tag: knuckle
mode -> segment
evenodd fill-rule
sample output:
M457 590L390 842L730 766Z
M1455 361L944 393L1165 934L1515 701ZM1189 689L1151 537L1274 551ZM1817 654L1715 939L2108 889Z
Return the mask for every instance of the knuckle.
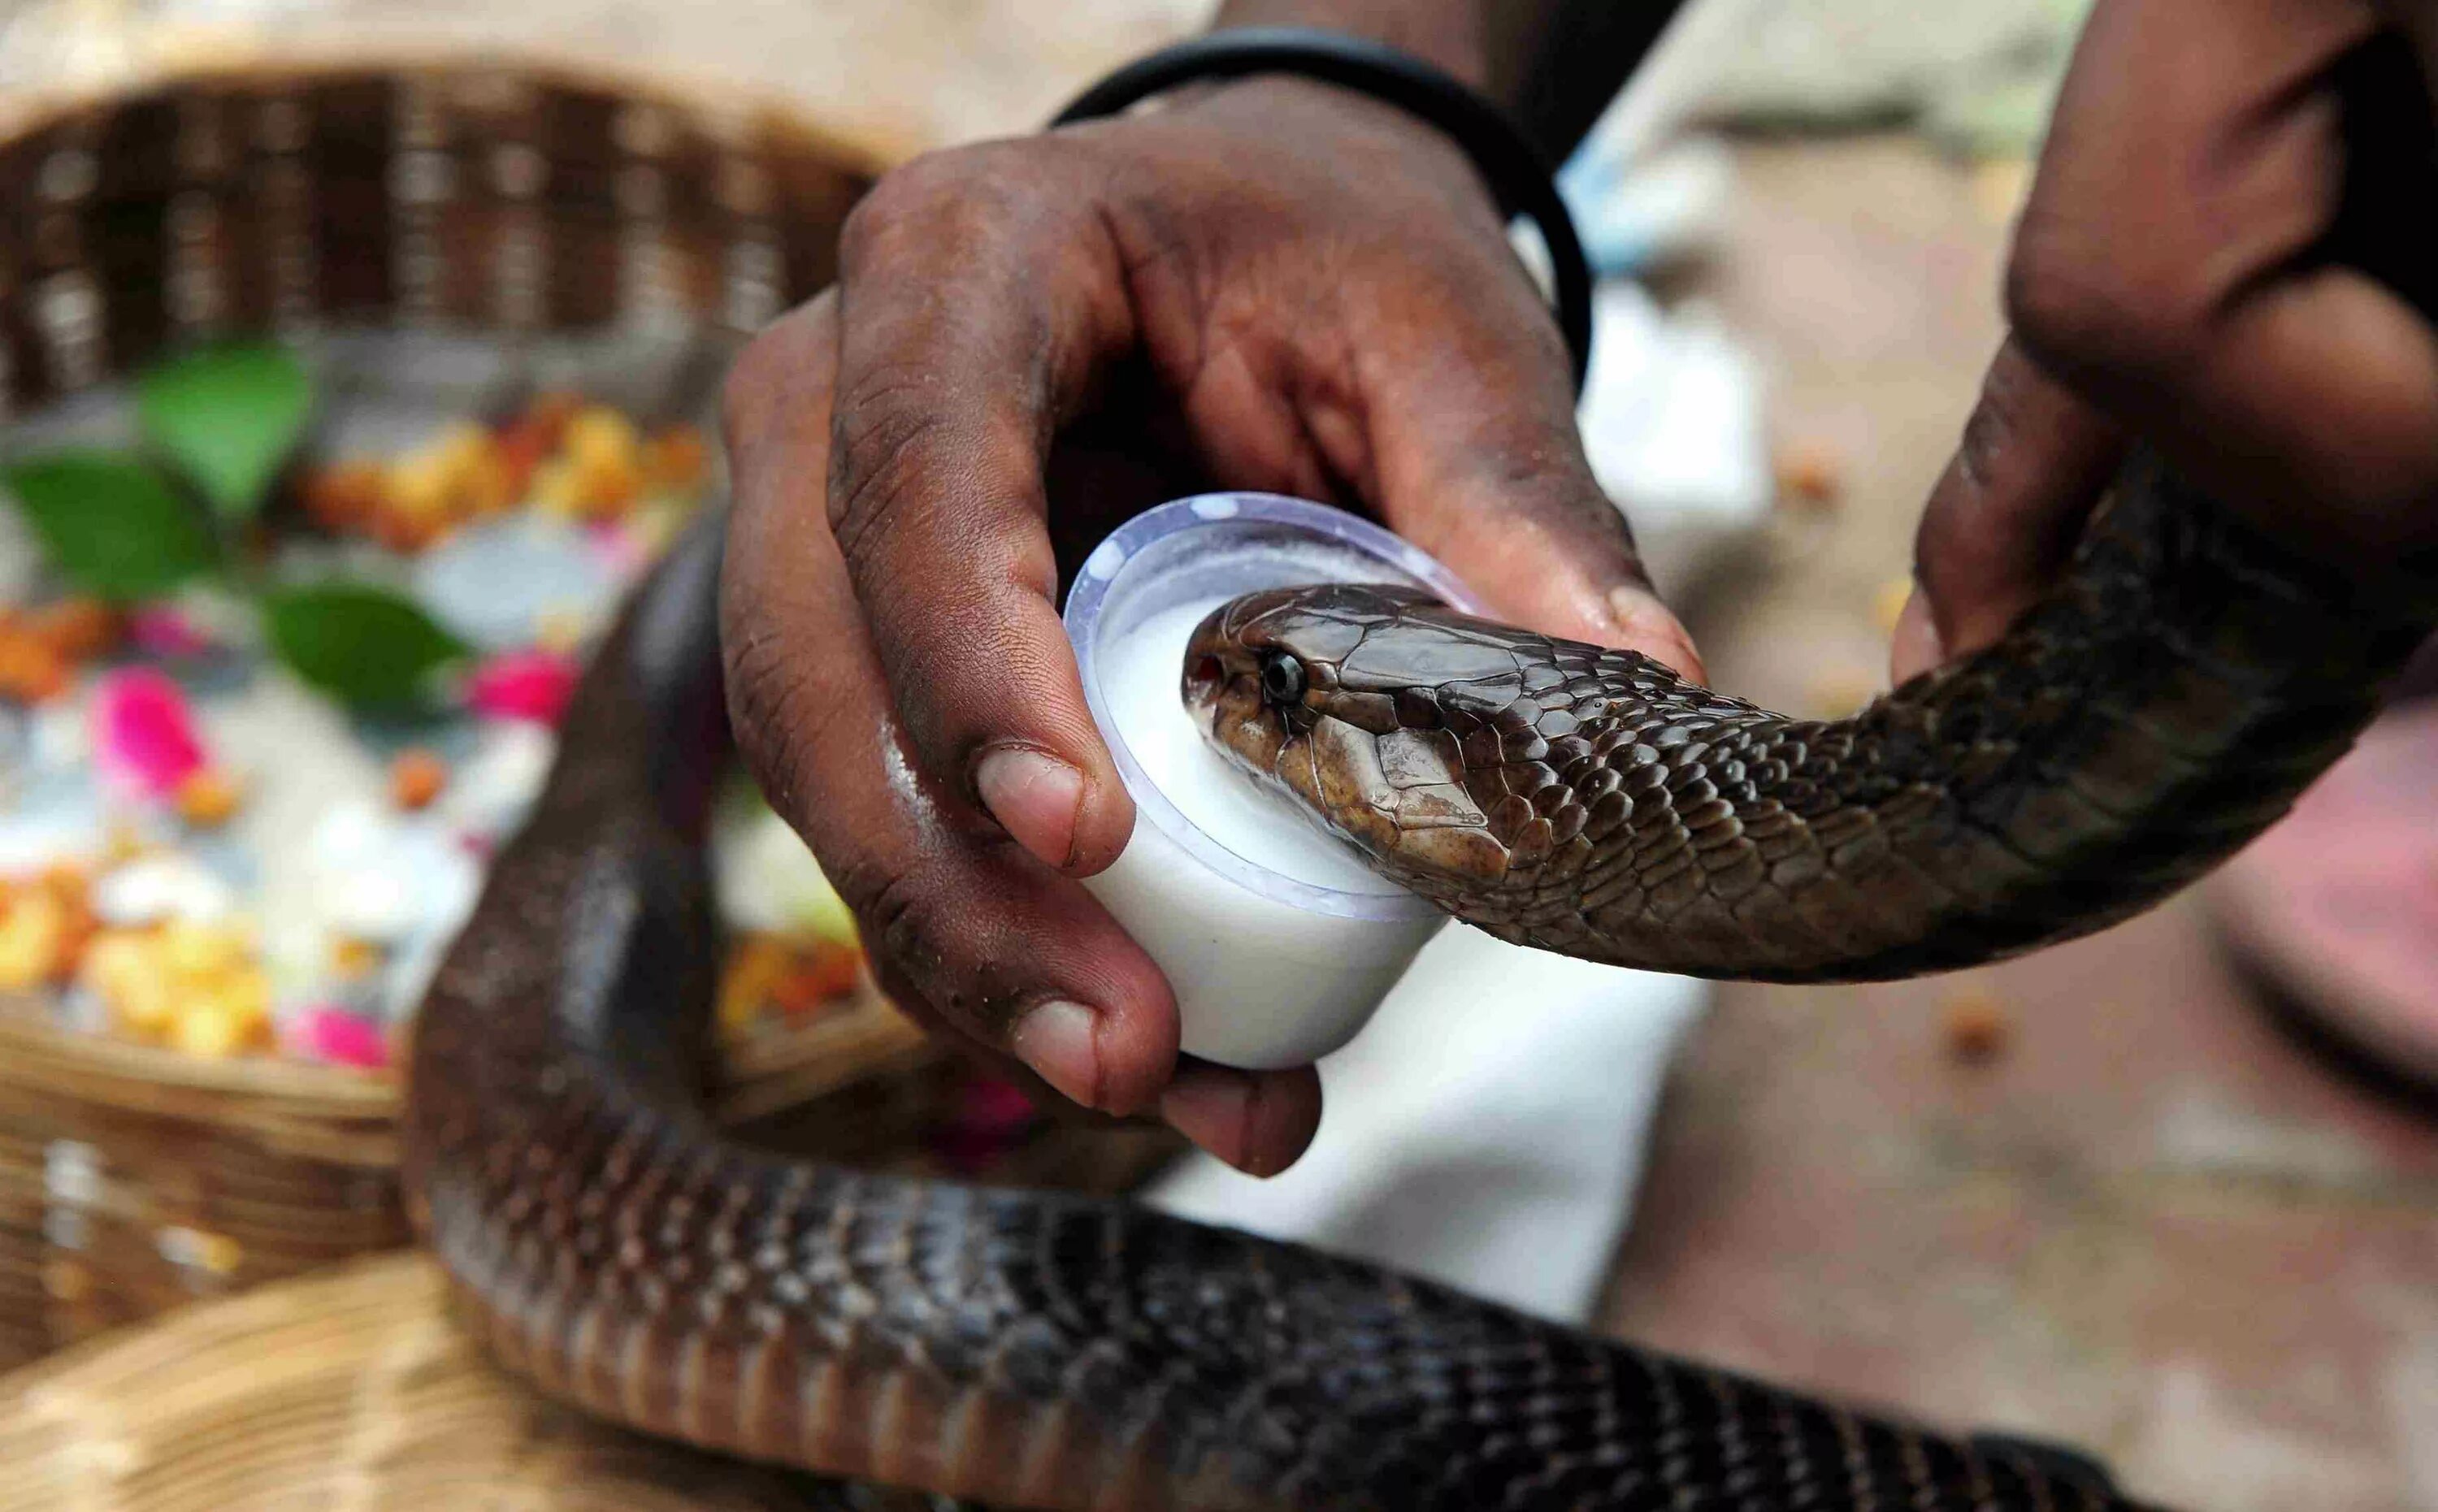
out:
M841 266L849 282L861 270L890 266L918 254L934 258L960 257L993 244L1016 209L1028 201L1038 171L1029 171L1033 157L1013 144L984 144L940 150L920 156L883 176L848 215L840 229Z
M951 1020L971 1027L982 1003L965 962L960 937L970 930L970 923L951 900L962 891L932 864L887 866L869 860L839 867L837 884L876 957L887 963L892 975L903 977L926 1002Z
M1963 509L1950 502L1943 507L1925 511L1918 524L1914 544L1914 579L1928 591L1942 604L1970 591L1970 586L1987 578L1991 554L1980 548L1976 535L1965 525Z
M874 261L874 255L901 233L900 228L918 222L926 213L932 194L924 167L930 159L922 157L884 174L851 209L840 226L839 245L842 275L851 280L857 271Z
M816 406L826 383L832 355L828 343L834 304L826 292L793 309L754 335L733 360L720 385L720 424L732 454L751 455L756 444L775 437L810 404Z
M2098 237L2027 221L2005 271L2005 302L2011 326L2029 351L2058 371L2132 377L2172 366L2188 353L2205 323L2209 300L2195 267L2173 256L2131 249Z
M926 553L953 542L961 575L1013 583L1046 594L1054 588L1057 568L1045 536L993 528L1001 519L1024 517L1039 485L1041 457L1020 415L951 407L931 392L922 374L885 364L855 378L838 402L828 505L832 533L858 583L882 566L892 539L910 530L925 543Z
M2019 552L2021 530L2008 510L2004 488L1994 481L2009 421L2001 413L1985 415L1977 412L1954 461L1952 478L1944 481L1918 520L1915 541L1916 577L1925 586L1941 592L1970 591L1970 586L2006 577ZM1969 460L1977 447L1981 460Z
M780 638L766 633L723 637L728 710L742 756L775 809L784 816L799 815L809 785L801 770L820 739L834 700L821 696L813 658L788 654Z
M1974 498L1987 497L1996 486L2005 461L2020 431L2020 393L2007 378L1994 373L1964 424L1955 458L1957 479Z
M921 983L929 976L925 967L936 963L936 949L928 943L936 932L930 925L933 889L926 887L920 867L886 866L867 857L836 867L835 884L840 896L857 915L863 931L879 955Z
M883 369L859 378L839 400L828 505L833 534L852 571L859 576L875 554L882 522L928 491L945 465L932 444L946 427L948 417L933 406L905 402L905 386L914 380Z
M830 791L834 782L807 772L807 753L835 716L802 675L786 671L783 658L751 661L731 685L741 752L773 806L811 843L826 875L855 917L876 965L902 976L921 998L960 1020L969 1020L997 997L975 967L978 944L987 947L990 922L963 901L973 895L957 871L966 849L951 836L933 836L936 846L917 846L914 855L876 852L858 845L822 846L802 821L812 793Z

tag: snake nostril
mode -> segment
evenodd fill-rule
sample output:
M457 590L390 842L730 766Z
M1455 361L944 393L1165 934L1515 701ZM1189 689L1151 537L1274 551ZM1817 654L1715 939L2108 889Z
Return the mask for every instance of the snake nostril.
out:
M1218 656L1207 654L1193 659L1187 670L1186 692L1189 697L1206 697L1213 692L1224 679L1224 667Z

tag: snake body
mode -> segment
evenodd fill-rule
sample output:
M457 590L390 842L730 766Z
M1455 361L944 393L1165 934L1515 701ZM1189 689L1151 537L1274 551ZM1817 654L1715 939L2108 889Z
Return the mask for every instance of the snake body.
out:
M962 1187L797 1164L722 1142L699 1102L716 945L702 834L712 780L725 751L715 605L720 542L713 520L685 540L628 604L569 710L559 764L433 985L415 1036L407 1132L410 1210L491 1347L544 1389L623 1423L721 1450L1017 1508L1438 1511L1709 1508L2013 1512L2129 1505L2086 1476L1522 1316L1430 1284L1099 1199ZM2251 532L2146 456L2136 456L2058 592L1993 647L1834 723L1793 721L1687 684L1646 659L1468 620L1391 591L1335 586L1256 595L1220 611L1190 648L1181 686L1216 742L1408 887L1511 941L1605 961L1706 976L1811 981L1901 976L1984 961L2101 926L2165 895L2270 823L2371 717L2380 683L2437 619L2425 593L2313 569ZM2357 182L2347 204L2414 232L2341 238L2427 307L2433 268L2426 104L2415 86L2383 135L2407 179Z
M410 1186L416 1219L498 1355L549 1390L621 1421L719 1450L1012 1506L1069 1508L1907 1508L1949 1512L2117 1505L2107 1492L2032 1463L1540 1322L1415 1280L1098 1199L965 1188L802 1165L722 1143L697 1100L715 956L702 820L723 740L713 596L720 547L709 525L681 546L627 608L571 708L562 757L528 826L505 851L422 1011L413 1069ZM1998 646L1835 724L1792 721L1688 685L1644 659L1484 624L1385 590L1334 586L1251 596L1213 616L1190 649L1183 687L1224 747L1362 846L1383 870L1510 939L1594 958L1714 975L1823 980L1959 966L2096 926L2157 898L2267 824L2371 715L2377 683L2427 629L2425 613L2295 565L2146 464L2131 473L2061 591Z

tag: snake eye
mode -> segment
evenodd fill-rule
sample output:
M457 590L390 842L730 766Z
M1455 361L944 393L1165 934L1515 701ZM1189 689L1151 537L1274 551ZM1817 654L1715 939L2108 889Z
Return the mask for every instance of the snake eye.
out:
M1307 683L1305 669L1299 660L1288 653L1273 651L1263 656L1261 672L1263 697L1274 705L1286 706L1301 701Z

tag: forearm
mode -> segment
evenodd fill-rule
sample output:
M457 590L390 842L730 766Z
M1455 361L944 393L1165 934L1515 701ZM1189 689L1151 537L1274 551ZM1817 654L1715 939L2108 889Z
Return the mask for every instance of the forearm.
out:
M1634 64L1681 5L1683 0L1224 0L1213 27L1309 25L1372 38L1432 62L1501 103L1553 163L1571 150L1621 87Z

